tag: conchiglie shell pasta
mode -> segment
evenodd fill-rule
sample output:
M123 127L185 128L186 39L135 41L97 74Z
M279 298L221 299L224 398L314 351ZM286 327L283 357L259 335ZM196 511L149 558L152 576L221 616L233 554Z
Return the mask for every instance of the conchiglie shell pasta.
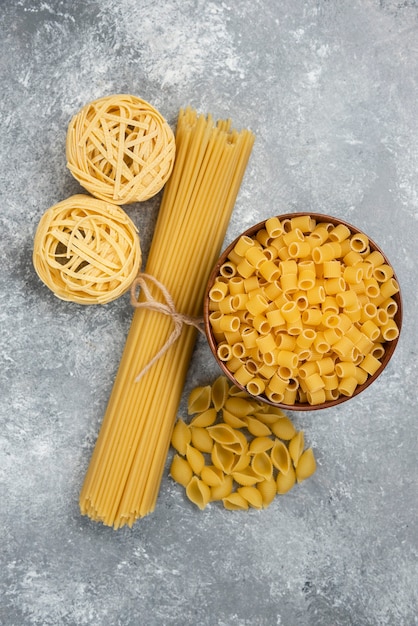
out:
M177 482L185 487L189 483L193 476L193 471L188 461L181 456L176 454L173 458L170 469L170 474L173 479Z
M269 506L274 499L277 493L277 487L276 480L272 477L262 481L257 484L256 487L260 492L262 496L263 504L264 508L265 507Z
M235 461L233 466L230 471L236 472L240 472L245 469L249 467L250 464L252 459L252 455L248 453L244 453L240 455L236 455Z
M211 455L212 463L226 474L230 473L235 461L235 456L233 452L224 448L221 444L215 442Z
M211 386L201 386L195 388L190 392L188 400L188 411L189 415L197 413L201 413L209 409L211 401Z
M224 479L224 475L222 471L214 465L204 466L201 471L201 478L205 483L211 487L217 487L221 485Z
M231 475L225 475L220 485L215 485L211 487L211 501L216 501L221 500L232 492L233 486L233 479Z
M284 474L280 472L278 473L276 481L277 489L277 493L282 495L286 493L292 489L295 484L296 480L296 475L295 471L292 466L291 466L287 474Z
M200 475L201 471L205 464L205 459L203 454L198 450L189 444L188 444L186 448L186 457L194 473Z
M291 421L288 417L280 417L275 423L271 425L271 430L275 436L281 439L286 440L290 440L295 436L296 432L295 427Z
M189 483L186 488L186 494L189 500L195 504L202 510L206 507L210 500L211 496L211 492L209 486L207 485L201 480L198 477L194 476Z
M227 379L223 376L219 376L215 381L212 386L212 403L214 407L215 411L219 411L224 405L228 397L229 386Z
M237 489L237 493L239 494L248 502L251 507L259 509L263 508L263 500L262 495L256 487L246 486L245 487L241 487Z
M191 434L191 442L194 447L203 453L210 453L212 450L214 441L208 432L206 428L195 426L190 426Z
M252 403L248 400L244 398L234 397L230 397L225 403L225 408L230 412L236 416L241 418L248 415L253 412L253 407Z
M296 476L298 483L308 478L314 474L316 470L316 462L312 448L309 448L303 452L300 457L296 469Z
M271 460L275 468L281 472L287 474L290 468L291 464L291 458L288 449L284 443L280 439L275 439L273 447L271 451Z
M223 423L220 423L208 428L208 431L213 440L220 444L224 446L233 444L237 443L238 439L237 435L237 431L235 430L227 424Z
M247 510L249 507L248 501L241 495L237 492L233 492L228 496L223 498L223 503L225 508L229 510Z
M254 417L247 416L245 419L247 426L248 431L255 437L260 437L267 436L271 435L271 431L269 427L256 418Z
M255 454L252 460L251 466L255 474L261 479L268 479L272 476L273 470L272 460L269 455L265 452L260 452Z
M191 420L190 425L193 426L205 428L214 424L216 420L217 416L217 412L214 408L210 408L205 411L197 415Z
M171 441L172 445L180 454L184 456L186 452L187 445L191 442L191 432L188 426L182 419L178 419L174 426Z
M232 413L228 411L224 408L222 412L224 422L226 423L233 428L241 428L246 427L246 422L242 419L238 417L237 417Z
M266 436L261 437L256 437L250 442L249 446L249 450L250 454L255 454L261 452L265 452L273 447L274 441L270 438Z
M299 431L291 440L289 443L289 452L292 460L295 467L297 466L304 447L304 435L303 431Z
M232 476L235 481L240 485L245 486L251 486L259 482L263 479L260 475L255 473L251 467L247 467L239 472L232 472Z

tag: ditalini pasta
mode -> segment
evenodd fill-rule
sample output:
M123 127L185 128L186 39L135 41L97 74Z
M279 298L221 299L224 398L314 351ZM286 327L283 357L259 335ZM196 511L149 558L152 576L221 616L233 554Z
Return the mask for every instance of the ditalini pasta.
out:
M277 494L287 493L292 487L313 475L316 470L316 461L312 448L304 449L304 431L297 432L292 422L280 409L272 407L237 390L224 376L220 376L211 386L196 387L190 392L188 410L190 419L189 424L179 417L174 427L171 442L174 451L169 474L175 481L184 487L187 498L202 510L211 502L221 502L226 510L235 510L261 509L270 506ZM211 410L216 412L216 421L200 428L213 442L208 446L206 438L200 436L193 441L194 424ZM205 397L203 413L196 409L195 399ZM238 420L234 427L225 419L232 415Z
M229 277L216 268L211 279L205 316L209 339L223 370L252 396L263 398L274 404L293 406L297 403L313 406L351 396L379 370L386 345L398 338L400 329L395 319L399 306L393 297L400 291L392 270L379 250L371 250L370 242L364 234L352 231L344 224L334 224L305 214L282 219L272 218L238 238L227 250L220 267L228 266Z
M141 266L141 252L139 235L133 222L121 207L92 197L85 194L76 194L48 209L43 215L38 225L34 238L33 261L34 267L39 277L53 292L60 299L81 304L105 304L119 297L129 289Z
M152 512L155 507L161 479L186 375L196 336L196 327L184 325L178 338L161 357L138 379L139 375L172 334L174 320L158 311L136 308L109 402L80 496L81 513L115 528L133 524L136 519ZM201 315L205 288L211 270L218 256L255 138L249 130L235 131L229 121L214 122L211 116L198 115L193 109L180 110L176 134L176 160L172 175L165 188L145 272L159 281L167 289L181 314L194 317ZM206 411L209 407L206 391L200 390L191 400L193 410ZM195 501L204 504L206 491L195 481L189 491ZM197 468L200 462L199 455L193 454L191 439L185 446L186 459ZM220 385L216 395L218 404L225 393ZM157 300L160 294L152 283L149 287ZM179 440L185 433L180 426L175 432Z
M125 204L146 200L158 193L170 177L173 167L175 155L175 140L173 132L167 122L157 110L147 102L135 96L123 94L118 94L101 98L85 105L72 119L68 127L66 145L67 167L80 184L95 197L118 204Z

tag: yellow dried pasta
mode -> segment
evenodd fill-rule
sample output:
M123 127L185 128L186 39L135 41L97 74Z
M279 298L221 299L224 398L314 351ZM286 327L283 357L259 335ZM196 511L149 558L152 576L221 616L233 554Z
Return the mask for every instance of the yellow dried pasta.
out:
M262 509L270 505L277 494L285 494L296 484L311 476L317 468L312 448L304 449L304 431L297 431L290 419L280 410L253 399L230 384L226 377L212 385L197 387L190 392L188 402L194 416L188 425L180 417L173 428L172 445L176 452L171 463L170 476L186 489L186 497L202 510L211 502L221 502L226 510ZM203 409L203 413L193 413L196 406ZM213 393L214 389L221 390L221 394Z
M391 297L399 293L399 287L392 268L365 235L343 224L334 224L305 214L287 219L274 218L274 223L281 223L272 231L282 233L273 237L266 227L250 230L235 241L226 252L230 275L223 276L216 304L208 291L208 328L213 351L217 353L224 371L252 396L260 396L272 403L284 406L302 403L314 406L354 395L360 385L364 385L382 366L382 357L399 335L400 327L396 318L400 305ZM356 375L345 376L335 366L348 362L357 366ZM215 274L215 285L221 279Z

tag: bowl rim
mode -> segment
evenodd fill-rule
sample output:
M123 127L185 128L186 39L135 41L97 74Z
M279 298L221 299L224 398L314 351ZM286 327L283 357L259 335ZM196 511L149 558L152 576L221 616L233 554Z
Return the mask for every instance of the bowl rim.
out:
M267 220L272 218L267 218L249 227L238 235L221 253L209 276L204 293L203 316L205 333L212 353L219 367L231 382L251 397L269 405L283 410L304 412L321 410L335 407L356 397L371 385L381 374L387 366L393 355L399 341L402 329L403 311L403 305L400 285L394 268L387 256L377 243L363 230L342 219L328 214L305 211L281 214L277 214L271 217L276 217L282 221L293 217L310 216L318 222L329 222L335 225L342 224L349 228L352 233L358 233L366 235L372 249L380 252L386 262L393 269L393 276L399 287L399 292L391 297L396 301L398 308L394 318L399 330L398 337L391 341L385 342L385 352L380 366L374 374L368 377L366 381L357 387L351 396L341 396L337 399L314 405L307 403L296 403L291 405L283 403L275 403L262 394L258 395L253 395L242 385L236 380L233 374L219 358L216 353L217 344L213 334L209 318L209 292L216 278L219 274L219 269L240 238L246 235L252 237L264 227Z

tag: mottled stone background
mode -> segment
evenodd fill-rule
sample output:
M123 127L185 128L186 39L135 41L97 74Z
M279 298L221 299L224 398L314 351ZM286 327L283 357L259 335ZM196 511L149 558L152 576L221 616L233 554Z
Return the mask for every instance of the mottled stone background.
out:
M167 0L162 2L147 0L2 0L0 4L0 110L1 280L0 297L0 455L0 622L6 626L158 626L162 625L219 626L410 626L417 623L417 427L418 7L414 0ZM319 459L317 474L262 512L230 513L213 504L203 514L186 501L182 490L165 473L156 512L129 529L114 531L79 516L78 495L101 422L132 315L128 296L103 307L82 307L58 300L37 278L30 260L35 228L45 209L81 189L65 167L65 132L71 116L89 100L118 92L133 93L153 103L175 128L178 109L188 104L215 117L231 117L236 127L250 127L258 137L227 235L226 244L246 227L272 215L297 210L332 213L365 230L383 248L394 265L402 287L405 311L402 337L390 365L378 381L357 398L334 410L292 415ZM182 405L191 386L211 382L219 373L205 342L199 338ZM139 228L146 258L161 198L128 209Z

